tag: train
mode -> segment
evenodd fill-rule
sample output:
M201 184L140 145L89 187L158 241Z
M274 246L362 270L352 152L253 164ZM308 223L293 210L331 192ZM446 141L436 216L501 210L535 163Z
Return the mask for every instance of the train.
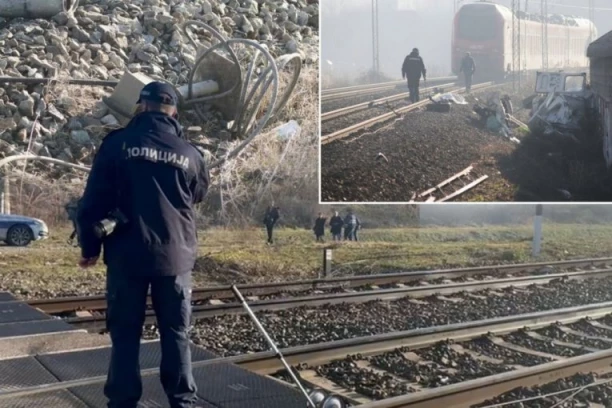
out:
M462 59L468 51L474 58L479 74L493 79L502 78L513 69L513 36L512 27L513 11L504 6L483 0L475 3L464 4L457 12L453 20L452 57L452 69L455 74L459 73ZM597 31L593 23L587 19L551 14L548 18L548 68L552 70L571 68L583 68L589 66L586 51L589 43L597 37ZM517 16L520 22L521 59L520 70L525 71L541 70L543 66L542 53L542 24L540 15L521 12Z

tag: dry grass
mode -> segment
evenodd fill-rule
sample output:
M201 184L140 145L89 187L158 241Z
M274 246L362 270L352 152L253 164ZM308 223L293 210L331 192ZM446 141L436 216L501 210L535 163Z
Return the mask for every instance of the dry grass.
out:
M293 280L316 277L322 266L322 250L327 247L334 248L334 275L345 275L393 271L526 262L531 261L531 226L511 226L509 227L366 229L361 232L362 243L316 244L310 231L285 229L278 231L277 242L274 246L266 246L263 229L232 230L224 229L212 229L201 232L200 252L201 258L194 276L198 286L230 283L234 281L247 282ZM70 230L64 227L52 230L52 238L26 249L0 247L0 266L3 272L0 278L0 288L26 296L43 297L54 295L82 295L104 292L104 269L101 265L87 272L76 268L79 252L65 243ZM612 251L612 242L608 239L612 231L612 225L549 225L544 226L544 240L541 260L557 260L573 258L609 256Z

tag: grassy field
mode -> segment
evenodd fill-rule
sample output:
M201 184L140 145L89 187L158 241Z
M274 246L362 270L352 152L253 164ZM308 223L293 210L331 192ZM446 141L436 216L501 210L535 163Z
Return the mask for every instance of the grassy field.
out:
M360 243L316 244L310 230L278 230L276 245L265 245L264 231L259 229L239 230L209 230L201 232L200 257L194 274L197 286L236 282L275 281L316 277L322 265L322 250L327 247L333 248L334 275L344 275L394 271L530 262L532 227L527 226L439 228L374 229L360 231ZM104 292L104 268L102 264L91 270L84 271L75 266L80 252L64 243L70 231L66 229L53 230L49 239L26 248L13 248L0 246L0 288L27 297L42 297L62 295L84 295ZM543 249L540 261L588 257L602 257L612 255L612 226L600 225L545 225Z

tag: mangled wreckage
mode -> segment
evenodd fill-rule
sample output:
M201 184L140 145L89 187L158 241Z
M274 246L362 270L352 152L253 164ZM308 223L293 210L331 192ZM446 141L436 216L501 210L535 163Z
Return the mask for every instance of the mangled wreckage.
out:
M538 72L536 80L536 94L524 100L524 107L531 110L531 118L528 123L532 135L548 137L566 137L578 142L585 129L585 120L593 108L593 92L586 85L586 73Z

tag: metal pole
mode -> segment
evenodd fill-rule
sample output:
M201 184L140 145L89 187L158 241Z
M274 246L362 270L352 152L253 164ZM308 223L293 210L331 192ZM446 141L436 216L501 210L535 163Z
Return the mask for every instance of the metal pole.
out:
M535 257L539 256L541 250L542 230L542 223L543 205L539 203L536 207L536 214L534 220L534 229L532 251L532 256Z
M542 30L542 66L543 70L548 70L548 0L541 0L541 8Z
M323 278L325 278L329 277L331 273L332 257L332 250L330 249L324 249L323 258Z
M245 300L241 293L235 285L232 285L231 289L246 311L253 321L260 332L264 337L276 355L282 363L300 390L306 398L311 408L317 408L315 403L313 402L305 388L304 388L291 367L287 362L280 351L277 347L274 342L263 327Z
M379 79L379 69L380 71L379 62L379 40L378 17L378 0L372 0L372 27L373 67L374 76L376 81L380 80Z
M3 213L9 215L7 214L11 214L10 197L10 180L9 176L5 176L3 180L3 186L4 190L3 195L4 197L3 202L4 204L3 209Z

